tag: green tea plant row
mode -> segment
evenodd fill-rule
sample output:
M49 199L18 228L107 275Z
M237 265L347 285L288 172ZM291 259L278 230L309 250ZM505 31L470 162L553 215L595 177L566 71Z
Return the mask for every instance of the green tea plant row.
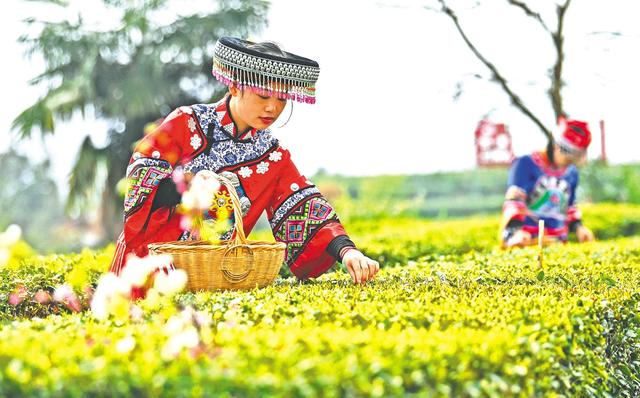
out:
M247 292L182 293L169 302L146 300L134 307L122 306L105 321L97 320L87 308L99 277L108 267L113 248L70 255L37 256L23 243L14 246L10 262L0 269L0 396L155 396L160 395L201 396L403 396L412 394L434 396L637 396L640 392L640 317L640 237L614 239L580 245L558 245L545 249L545 269L537 268L535 248L507 251L495 250L497 220L474 219L435 223L407 219L352 223L349 229L364 249L388 260L385 267L375 282L364 287L353 286L344 272L331 273L303 285L292 279L279 279L273 287ZM617 205L587 207L584 217L602 239L638 231L638 207ZM79 308L50 298L60 286L69 286L79 297Z
M493 250L499 245L498 234L499 216L475 217L442 221L414 218L393 217L374 219L353 219L344 221L347 231L363 252L387 266L406 264L409 260L425 257L438 256L442 254L461 254L473 251L485 252ZM593 204L581 206L585 225L592 229L597 239L609 239L622 236L632 236L640 233L640 205L628 204ZM251 236L261 241L272 239L270 231L260 231Z
M380 261L383 267L403 265L412 260L437 260L443 255L453 255L475 252L485 253L496 249L498 244L498 218L473 218L436 222L419 219L391 219L351 221L346 227L362 251ZM54 303L42 305L32 300L25 300L18 306L9 305L9 297L20 285L24 287L25 295L33 295L40 290L52 295L57 286L67 283L74 288L85 302L89 300L88 293L82 291L86 286L94 287L100 274L107 270L113 251L112 247L96 253L86 250L79 254L65 255L37 256L23 241L14 246L9 265L0 269L0 320L19 316L34 317L67 311L65 307ZM583 207L585 221L594 231L598 239L606 239L618 236L634 235L640 233L640 205L616 204L597 204ZM265 240L273 239L267 230L251 234L252 239ZM291 276L284 266L280 275Z
M365 286L353 286L344 272L331 273L303 285L291 279L281 279L268 288L244 292L207 292L178 294L173 305L141 302L138 316L123 313L98 322L87 309L75 314L61 304L39 304L32 299L33 291L67 282L82 296L83 286L94 284L108 263L109 252L34 258L3 268L0 334L0 396L485 396L637 396L640 392L640 316L640 237L631 237L579 245L558 245L545 249L545 269L538 269L535 248L510 251L489 251L427 256L399 267L384 268L374 282ZM5 304L12 283L21 283L29 294L17 305Z

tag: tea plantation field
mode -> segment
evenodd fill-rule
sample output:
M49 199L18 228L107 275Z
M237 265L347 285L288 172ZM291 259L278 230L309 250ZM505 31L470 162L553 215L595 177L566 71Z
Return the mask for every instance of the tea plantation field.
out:
M269 288L243 292L202 292L150 297L132 306L126 301L111 307L107 319L97 319L87 305L100 276L107 269L113 249L43 257L35 255L24 245L15 245L10 261L0 269L0 396L127 396L318 397L395 396L556 396L631 397L640 395L640 206L601 205L585 208L585 218L601 239L594 243L557 245L545 249L545 269L538 268L535 248L502 251L496 248L496 218L437 222L409 219L352 222L346 226L363 250L384 262L376 280L365 286L354 286L345 272L339 269L302 284L291 278L280 278ZM61 285L70 287L78 299L77 305L52 299Z

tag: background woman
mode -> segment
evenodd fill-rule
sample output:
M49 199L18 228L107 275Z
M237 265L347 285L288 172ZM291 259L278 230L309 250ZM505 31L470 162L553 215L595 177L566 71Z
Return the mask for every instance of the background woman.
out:
M554 142L550 142L545 150L521 157L515 160L511 167L508 179L508 186L503 207L503 218L501 226L503 247L522 246L533 244L538 234L538 221L542 219L545 223L545 237L565 242L569 232L575 232L579 242L590 241L594 239L592 232L582 224L582 216L576 205L576 194L579 178L578 170L576 164L585 158L587 149L591 141L591 133L586 122L561 118L559 122Z

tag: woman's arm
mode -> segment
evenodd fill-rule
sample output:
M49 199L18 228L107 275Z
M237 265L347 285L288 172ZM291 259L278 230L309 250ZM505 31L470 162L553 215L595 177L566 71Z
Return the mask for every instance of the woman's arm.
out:
M357 250L354 243L350 240L333 207L322 195L318 188L298 171L291 159L289 151L280 148L276 149L282 156L278 163L278 173L271 202L267 207L268 216L275 239L287 244L285 261L295 276L302 280L319 276L327 270L337 261L343 261L355 283L361 283L373 277L379 268L378 263L368 258Z

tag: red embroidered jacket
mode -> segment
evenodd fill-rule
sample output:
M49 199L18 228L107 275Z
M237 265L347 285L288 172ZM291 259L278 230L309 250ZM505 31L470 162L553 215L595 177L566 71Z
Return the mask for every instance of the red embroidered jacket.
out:
M223 175L232 181L241 199L245 233L248 235L265 208L275 239L287 245L285 261L294 275L301 279L319 276L334 264L337 259L325 249L334 241L345 241L346 233L333 208L310 181L300 174L291 159L289 151L283 148L268 130L250 130L239 135L228 111L228 97L215 104L202 104L176 109L155 129L138 144L127 168L128 188L124 203L124 228L117 241L116 252L109 271L119 274L125 265L127 254L132 253L140 257L148 254L147 244L154 242L172 241L188 238L189 231L182 231L175 205L159 206L154 200L163 181L170 180L173 170L180 166L184 172L196 173L201 170L210 170Z

